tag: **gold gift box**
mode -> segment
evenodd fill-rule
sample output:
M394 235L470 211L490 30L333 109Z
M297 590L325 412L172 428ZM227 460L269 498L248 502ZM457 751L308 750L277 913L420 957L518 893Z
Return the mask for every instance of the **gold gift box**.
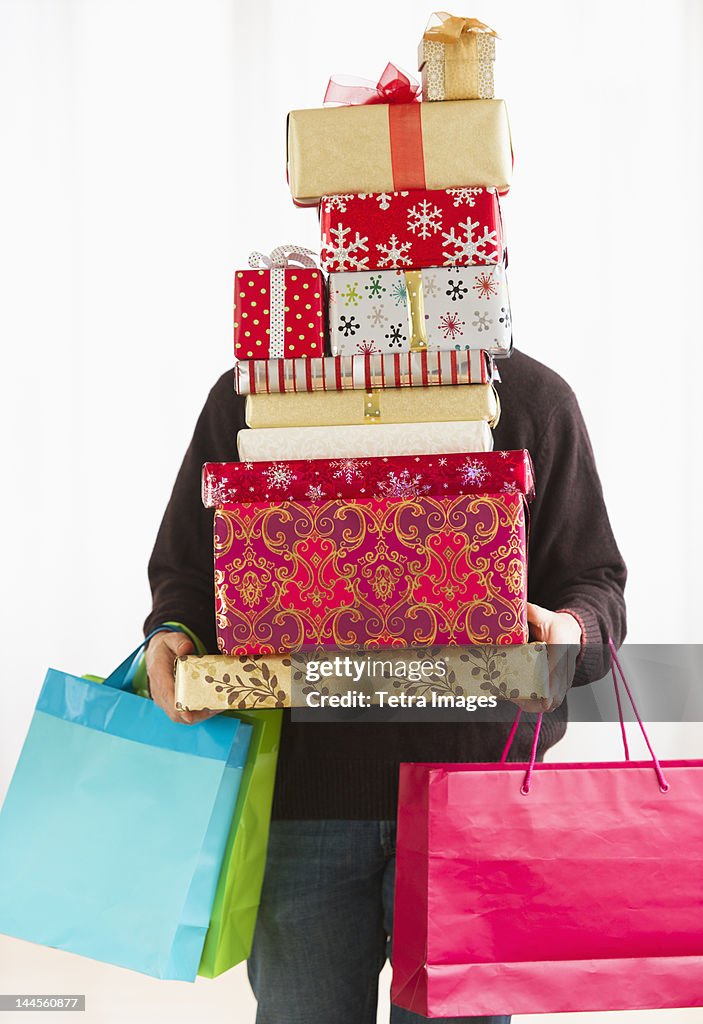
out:
M493 450L493 436L487 421L449 421L426 423L377 424L371 431L367 425L299 427L293 431L285 427L240 430L237 435L237 447L240 460L254 462L292 459L339 458L364 458L376 456L438 454L459 452L488 451Z
M499 404L496 392L492 384L467 386L443 386L410 391L402 388L376 389L367 392L357 391L321 392L289 394L260 394L247 396L245 410L246 423L250 428L299 427L321 425L338 426L345 425L420 422L441 422L461 420L485 421L494 428L499 418Z
M300 205L316 205L324 194L390 193L396 190L393 175L388 104L364 105L294 110L288 116L288 177L293 200ZM496 187L501 191L508 190L512 175L512 147L506 105L501 99L469 100L419 104L424 167L413 168L414 182L405 179L401 188L437 189L474 186Z
M368 696L371 705L378 706L382 700L379 694L426 694L429 704L433 693L440 696L494 696L499 699L518 699L550 702L555 695L551 693L547 645L538 642L516 645L478 645L470 647L441 647L344 653L340 658L363 664L366 671L357 682L356 674L323 676L319 671L309 673L310 662L334 661L337 651L308 652L294 657L265 655L231 657L222 655L185 655L176 660L175 687L176 708L187 711L320 706L323 691L340 696L356 692ZM445 671L437 669L438 662L444 662Z
M418 68L422 74L422 91L424 101L444 101L464 99L492 99L494 95L494 83L495 37L484 32L466 32L454 43L439 42L431 39L421 39L418 50Z

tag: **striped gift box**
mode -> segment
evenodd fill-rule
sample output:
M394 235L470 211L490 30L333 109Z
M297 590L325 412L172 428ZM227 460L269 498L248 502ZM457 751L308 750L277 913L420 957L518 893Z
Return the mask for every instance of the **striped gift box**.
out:
M235 366L235 390L240 394L360 390L368 391L377 388L423 387L433 385L488 384L499 379L492 356L481 349L460 351L435 351L357 354L323 357L238 361Z

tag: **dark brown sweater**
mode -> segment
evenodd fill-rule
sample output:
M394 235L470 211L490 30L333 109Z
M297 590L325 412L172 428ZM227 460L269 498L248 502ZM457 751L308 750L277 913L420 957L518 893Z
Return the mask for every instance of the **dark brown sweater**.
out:
M624 589L627 572L612 533L588 435L574 393L561 377L535 360L515 350L511 358L500 362L502 418L494 433L496 449L529 449L534 462L537 493L531 508L528 570L529 600L550 609L569 608L578 614L585 632L585 643L574 684L581 685L603 677L608 668L607 636L619 645L625 637ZM509 726L502 722L436 722L360 723L296 722L285 712L273 813L278 818L395 818L398 765L401 761L489 761L498 759ZM244 425L244 399L234 393L231 369L213 387L198 421L161 524L148 568L154 606L145 623L145 632L167 621L181 621L197 633L210 651L216 652L213 584L212 511L203 508L200 497L201 466L206 461L237 461L236 434ZM565 734L567 702L545 717L540 740L540 756ZM532 730L526 724L519 731L509 759L522 760L528 756Z

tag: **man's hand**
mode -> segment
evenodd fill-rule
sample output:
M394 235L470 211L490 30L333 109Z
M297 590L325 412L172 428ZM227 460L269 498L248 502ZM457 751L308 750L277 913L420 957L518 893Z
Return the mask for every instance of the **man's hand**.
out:
M528 602L527 607L527 617L531 641L541 642L547 644L551 699L545 698L538 700L514 700L525 712L549 712L560 706L573 680L582 638L581 626L575 617L567 612L554 612Z
M162 708L172 721L193 725L218 713L214 711L178 711L175 706L174 683L174 663L177 657L195 652L192 641L181 632L161 631L150 639L146 652L146 668L150 691L155 704Z

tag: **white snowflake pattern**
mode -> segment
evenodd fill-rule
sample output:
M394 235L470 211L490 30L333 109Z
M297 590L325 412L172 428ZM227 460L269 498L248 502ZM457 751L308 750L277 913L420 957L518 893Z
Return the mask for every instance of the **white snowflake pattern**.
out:
M431 488L430 484L423 484L421 474L417 474L413 477L407 469L397 474L392 471L388 474L387 480L379 481L377 488L379 497L413 498L428 492Z
M207 475L205 485L205 492L206 504L209 506L218 506L236 500L236 488L222 480L218 480L214 475Z
M348 202L354 199L354 194L337 194L335 195L328 195L323 197L322 202L323 208L325 212L331 212L336 210L341 213L346 212Z
M394 197L402 196L404 197L410 194L406 191L388 193L387 192L377 193L362 193L358 195L358 198L363 200L369 198L375 199L378 203L381 210L388 210Z
M244 466L245 470L253 470L254 466L254 463L250 461L244 463Z
M428 200L424 199L408 210L407 226L409 231L423 239L429 238L432 234L436 234L442 227L442 210Z
M465 187L461 188L453 188L445 190L447 194L453 196L453 206L457 207L464 204L470 207L474 206L476 201L476 197L484 190L480 187Z
M333 477L343 479L347 484L351 484L356 478L360 479L364 478L363 470L370 465L369 460L362 460L354 458L344 458L331 461L331 467L333 470Z
M285 463L279 462L275 462L266 470L266 474L268 485L273 488L283 489L287 488L296 477L292 470Z
M306 493L306 497L308 500L315 501L323 499L325 495L324 488L320 485L310 485Z
M460 477L461 483L467 486L482 486L488 477L488 472L485 466L480 461L476 460L468 459L463 465L459 467L458 472Z
M484 224L482 236L477 231L481 226L479 221L473 222L468 217L465 222L460 222L456 229L453 225L449 233L443 232L443 247L444 265L470 265L475 263L498 262L498 242L496 230L490 231Z
M361 236L357 230L354 238L346 239L351 232L351 228L345 227L340 223L335 227L330 228L329 236L324 240L325 259L327 263L336 265L336 270L342 272L346 270L362 270L367 269L369 256L362 257L359 253L368 252L368 236Z
M401 242L394 232L386 243L377 243L376 247L380 254L378 261L378 265L393 268L397 268L403 265L411 266L412 262L407 253L412 247L412 241Z
M479 333L485 330L489 330L492 323L492 320L486 312L474 311L476 319L472 321L472 325L476 328Z
M425 274L423 271L422 280L423 292L425 297L437 297L439 294L439 286L436 275Z
M372 305L369 314L367 314L367 318L372 327L382 327L386 325L388 318L382 306L378 305Z
M502 489L503 493L520 493L520 487L516 481L504 481Z

